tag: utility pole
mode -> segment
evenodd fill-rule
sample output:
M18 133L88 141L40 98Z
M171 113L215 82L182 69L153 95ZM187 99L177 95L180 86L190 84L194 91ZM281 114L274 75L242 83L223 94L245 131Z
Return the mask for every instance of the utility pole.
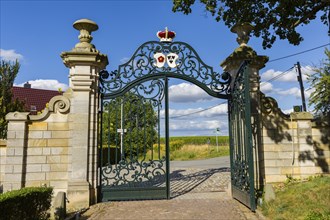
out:
M297 62L298 75L297 78L299 82L300 86L302 101L302 103L303 111L307 112L305 111L307 111L305 99L304 90L303 82L302 80L301 67L299 62Z

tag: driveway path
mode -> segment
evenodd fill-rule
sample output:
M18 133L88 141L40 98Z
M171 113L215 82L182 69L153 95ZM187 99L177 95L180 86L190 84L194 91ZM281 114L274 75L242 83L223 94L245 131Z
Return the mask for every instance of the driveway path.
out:
M126 201L101 203L91 206L89 210L83 215L83 219L97 220L118 219L211 219L231 219L235 220L246 219L260 219L257 214L250 212L250 210L229 196L228 188L230 181L229 157L223 157L197 161L171 161L171 168L170 181L171 189L171 200L165 200Z

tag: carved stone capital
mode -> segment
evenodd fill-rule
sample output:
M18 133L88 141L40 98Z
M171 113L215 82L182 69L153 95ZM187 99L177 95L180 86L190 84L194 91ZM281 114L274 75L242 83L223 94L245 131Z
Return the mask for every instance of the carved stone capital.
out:
M250 61L249 67L259 69L263 68L268 61L270 59L266 56L259 56L250 46L244 45L242 45L237 48L236 48L234 52L227 57L220 65L224 70L225 71L229 71L231 70L238 69L242 62L246 60Z
M65 66L69 68L76 66L77 64L81 65L90 66L90 65L95 66L101 69L103 69L109 64L107 55L103 54L98 51L96 52L76 51L70 51L68 52L62 52L60 56L61 56L62 59Z

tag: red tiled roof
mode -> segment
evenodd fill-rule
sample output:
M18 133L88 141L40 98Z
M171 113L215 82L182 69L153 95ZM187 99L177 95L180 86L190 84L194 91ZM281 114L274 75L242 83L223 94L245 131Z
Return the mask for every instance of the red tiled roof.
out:
M12 92L13 90L13 97L14 101L17 98L19 100L23 101L25 104L26 111L30 111L31 110L31 106L35 106L37 112L42 110L46 107L46 103L48 103L52 97L59 95L62 95L62 93L58 91L49 90L37 89L20 87L16 87L14 86Z

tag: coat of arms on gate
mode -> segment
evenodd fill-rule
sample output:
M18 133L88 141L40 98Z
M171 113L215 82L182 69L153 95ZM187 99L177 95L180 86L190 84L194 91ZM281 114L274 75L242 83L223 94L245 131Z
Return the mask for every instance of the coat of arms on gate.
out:
M170 68L174 68L178 66L180 64L177 64L178 55L172 52L166 55L160 52L156 53L155 52L154 57L155 61L154 66L161 68L167 63L167 64ZM160 40L162 42L171 42L175 36L176 35L175 32L171 31L168 31L167 27L165 30L166 31L159 31L157 32L157 36Z

